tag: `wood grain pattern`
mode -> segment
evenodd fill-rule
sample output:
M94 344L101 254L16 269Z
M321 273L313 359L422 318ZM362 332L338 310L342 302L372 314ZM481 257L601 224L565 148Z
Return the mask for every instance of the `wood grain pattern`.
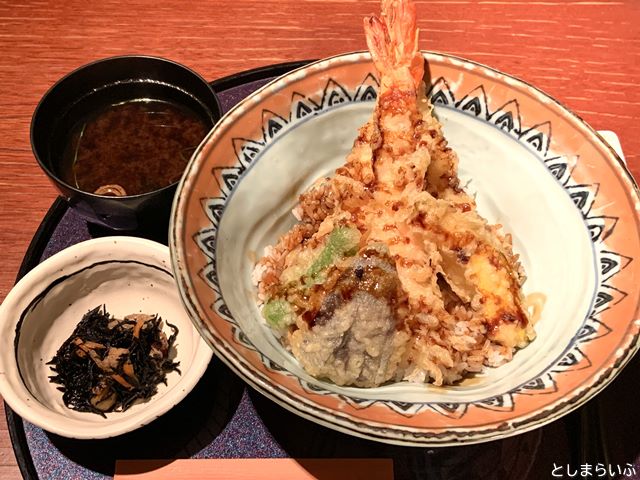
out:
M202 480L216 480L220 479L237 480L310 480L321 479L344 480L394 480L393 461L388 459L315 459L271 458L259 459L201 459L155 460L126 460L117 462L114 480L190 480L196 478Z
M40 97L60 77L80 65L99 58L118 54L139 53L168 57L189 66L210 79L270 63L322 57L365 48L361 17L378 11L378 0L217 0L186 2L179 0L107 0L99 2L28 0L5 0L0 3L0 196L0 301L12 286L25 250L56 193L38 167L30 151L29 128L32 113ZM450 53L484 63L530 82L565 104L597 129L610 129L618 133L633 175L640 178L640 133L636 125L640 114L640 4L637 0L603 1L563 1L435 0L418 2L421 48ZM12 453L7 451L7 435L2 414L0 433L0 478L18 477Z

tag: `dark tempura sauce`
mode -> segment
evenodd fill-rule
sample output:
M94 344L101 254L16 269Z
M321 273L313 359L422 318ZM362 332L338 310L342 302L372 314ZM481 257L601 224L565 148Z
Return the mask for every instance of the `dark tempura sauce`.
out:
M62 177L68 183L84 191L107 195L136 195L160 189L179 180L191 155L208 130L205 122L193 112L164 101L152 100L136 100L109 106L75 127L65 148Z

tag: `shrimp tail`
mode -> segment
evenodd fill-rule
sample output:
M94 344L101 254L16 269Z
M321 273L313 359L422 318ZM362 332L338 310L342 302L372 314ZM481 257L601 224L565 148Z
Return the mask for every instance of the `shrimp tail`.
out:
M404 68L408 68L416 86L421 83L424 72L424 60L418 49L419 31L416 24L416 8L412 0L382 0L382 11L381 18L375 16L365 17L364 22L365 35L368 47L377 70L382 74L393 72Z

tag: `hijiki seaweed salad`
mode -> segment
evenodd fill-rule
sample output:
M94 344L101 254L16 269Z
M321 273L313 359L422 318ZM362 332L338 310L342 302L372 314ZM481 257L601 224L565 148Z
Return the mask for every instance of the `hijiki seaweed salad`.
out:
M156 315L132 314L120 319L110 316L104 306L99 306L86 313L71 335L59 349L49 364L56 375L50 377L51 382L62 385L57 388L63 392L63 401L66 406L75 410L103 415L107 412L127 410L136 400L148 399L157 393L157 386L161 383L166 383L166 375L174 370L179 373L179 363L171 359L178 328L169 322L165 322L172 332L168 338L162 330L162 319Z
M501 225L491 225L477 212L474 198L463 190L458 177L456 153L448 146L423 82L424 60L418 49L415 7L409 0L382 0L382 16L364 19L367 43L381 82L373 116L360 130L345 164L336 170L334 177L318 179L300 198L293 212L299 222L273 246L268 246L253 272L263 317L309 374L342 385L372 387L391 381L429 382L438 385L455 383L468 373L481 372L484 366L498 366L512 359L514 352L534 339L533 321L542 305L527 306L522 290L526 275L512 247L511 235L502 233Z

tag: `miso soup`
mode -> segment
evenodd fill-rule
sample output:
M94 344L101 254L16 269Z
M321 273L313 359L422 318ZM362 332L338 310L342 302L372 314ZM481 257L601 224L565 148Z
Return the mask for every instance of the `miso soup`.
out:
M77 124L72 130L64 150L61 174L64 181L83 191L109 195L137 195L165 187L179 180L191 155L208 131L207 123L192 111L165 101L145 99L114 104L100 110Z

